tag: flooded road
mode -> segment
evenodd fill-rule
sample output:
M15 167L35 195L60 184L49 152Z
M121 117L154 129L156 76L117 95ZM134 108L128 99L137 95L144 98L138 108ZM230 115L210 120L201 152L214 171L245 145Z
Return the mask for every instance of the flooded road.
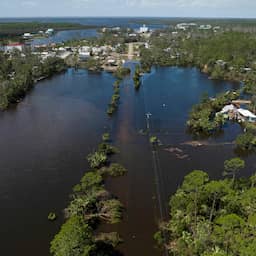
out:
M67 205L73 185L77 183L87 168L86 155L96 148L104 131L111 132L114 144L120 149L120 153L114 157L128 169L128 175L107 181L107 188L120 198L126 208L124 221L115 227L125 241L120 248L124 255L135 256L139 255L156 256L162 254L154 246L153 235L160 219L167 216L167 207L169 195L175 191L182 181L184 175L194 169L206 170L212 178L221 178L223 161L234 156L233 144L217 144L232 141L241 128L237 125L226 125L224 134L210 140L212 146L205 145L195 147L183 143L194 139L186 132L185 124L189 110L199 99L203 92L207 91L212 96L230 88L236 88L240 85L226 82L212 81L195 69L171 68L159 68L143 78L143 83L138 93L134 90L132 80L128 78L121 85L121 101L118 112L110 120L106 114L106 109L112 94L113 76L106 73L95 74L80 70L70 70L51 79L40 82L30 94L16 107L0 114L0 156L1 246L3 255L35 255L42 256L49 255L49 243L63 221L62 216L62 209ZM158 137L162 143L154 153L149 142L149 136L142 133L146 128L146 113L151 113L149 121L149 133ZM245 159L249 167L242 174L249 175L251 170L255 170L255 157L251 156ZM55 211L59 217L57 222L51 223L46 219L49 211Z

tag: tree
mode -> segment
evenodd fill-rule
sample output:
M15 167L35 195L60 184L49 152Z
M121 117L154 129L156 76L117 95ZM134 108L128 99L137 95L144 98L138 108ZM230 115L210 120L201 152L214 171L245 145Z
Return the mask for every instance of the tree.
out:
M108 133L104 133L102 136L103 143L104 142L109 142L110 140L110 134Z
M200 198L200 191L202 188L204 184L208 182L209 178L208 174L202 171L198 170L194 170L184 178L184 181L182 185L182 189L187 192L189 192L191 193L194 206L194 226L195 224L194 231L194 235L197 231L197 221L198 209L198 205Z
M224 244L226 253L229 255L229 251L231 246L235 245L235 235L240 233L245 224L245 222L241 217L237 215L232 213L227 215L221 216L215 221L217 225L215 225L213 233L214 239L216 239L216 241L219 241Z
M210 201L212 202L211 205L209 217L209 221L212 221L214 214L216 210L215 208L218 203L221 199L223 195L227 194L227 193L230 189L229 183L228 182L224 180L225 181L212 181L206 184L205 186L205 190Z
M114 177L116 177L124 175L127 171L123 166L117 163L112 163L109 168L106 169L106 172L110 175Z
M95 153L91 154L88 155L87 159L89 163L91 168L96 168L100 167L106 163L107 159L107 158L106 154L102 153L103 152L98 152L96 151Z
M51 243L50 252L55 256L89 256L91 251L95 248L92 239L92 231L90 227L84 221L81 217L76 216L72 216L71 218L67 220L65 224L63 224L60 231L54 238Z
M239 158L232 158L234 159L226 160L224 163L224 171L223 175L226 176L232 175L232 183L234 183L236 175L239 171L245 167L245 161Z
M237 137L235 142L236 142L237 147L243 150L252 150L256 145L255 136L250 132L244 132L246 133L242 134Z

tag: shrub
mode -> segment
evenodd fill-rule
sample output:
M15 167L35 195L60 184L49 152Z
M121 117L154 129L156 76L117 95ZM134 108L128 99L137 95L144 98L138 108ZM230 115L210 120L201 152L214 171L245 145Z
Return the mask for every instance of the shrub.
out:
M52 221L56 220L57 216L54 212L50 212L48 215L48 220L51 221Z
M102 140L105 142L109 142L110 140L110 134L108 133L104 133L102 136Z
M96 168L100 167L106 163L107 162L107 158L106 154L105 154L102 152L98 152L96 151L95 153L91 154L88 155L87 159L89 163L91 168Z
M112 163L114 164L111 164L107 171L110 175L115 177L124 175L127 171L123 166L117 163Z

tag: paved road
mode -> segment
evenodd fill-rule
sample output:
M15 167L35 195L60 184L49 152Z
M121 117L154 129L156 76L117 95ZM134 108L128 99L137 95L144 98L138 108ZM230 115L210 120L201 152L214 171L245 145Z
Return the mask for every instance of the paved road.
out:
M129 43L128 46L128 59L131 60L133 59L134 55L134 44L133 43Z

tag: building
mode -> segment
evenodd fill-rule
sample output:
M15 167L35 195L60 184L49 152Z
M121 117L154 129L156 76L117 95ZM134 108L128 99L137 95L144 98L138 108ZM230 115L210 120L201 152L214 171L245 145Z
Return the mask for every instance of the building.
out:
M223 114L227 114L232 111L237 111L236 107L232 104L224 106L220 113Z
M30 33L24 33L23 36L24 39L31 39L32 38L32 34Z
M20 43L13 43L9 44L5 46L5 52L10 52L16 50L23 51L25 46L24 44Z
M50 28L46 30L45 34L50 35L54 33L54 29Z
M256 115L255 115L251 112L250 111L245 109L240 108L237 110L240 115L243 119L243 121L247 121L246 120L250 122L256 122Z
M148 33L149 32L149 28L145 26L147 25L144 24L141 28L140 26L139 33Z
M78 52L79 53L79 57L81 60L85 60L91 57L91 48L87 46L84 46L80 48Z

